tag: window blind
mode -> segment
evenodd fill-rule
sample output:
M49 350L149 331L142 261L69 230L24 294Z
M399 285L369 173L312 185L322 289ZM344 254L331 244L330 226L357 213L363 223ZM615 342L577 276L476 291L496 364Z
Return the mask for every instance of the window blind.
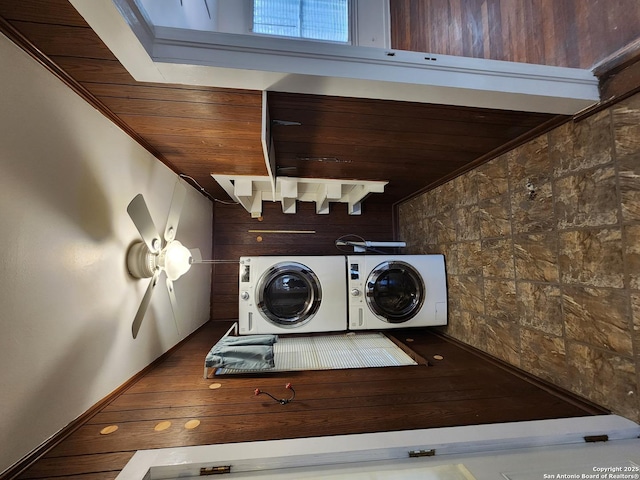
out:
M347 43L349 39L349 10L348 0L254 0L253 17L253 32L262 34L341 42Z

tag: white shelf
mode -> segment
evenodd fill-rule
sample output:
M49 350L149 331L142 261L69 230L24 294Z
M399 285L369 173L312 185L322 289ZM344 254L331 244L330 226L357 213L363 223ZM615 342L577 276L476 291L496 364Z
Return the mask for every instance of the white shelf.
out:
M311 202L316 202L316 214L329 214L331 202L348 203L348 214L358 216L361 212L361 203L370 193L383 193L387 181L371 181L282 177L277 177L274 185L270 176L241 176L212 174L213 178L224 188L231 198L237 201L255 218L262 216L262 202L266 201L281 202L283 213L296 214L296 201Z

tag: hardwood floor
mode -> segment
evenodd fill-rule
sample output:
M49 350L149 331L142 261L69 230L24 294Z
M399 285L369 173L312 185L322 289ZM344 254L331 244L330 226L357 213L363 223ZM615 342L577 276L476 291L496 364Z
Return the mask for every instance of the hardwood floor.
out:
M229 327L229 322L209 322L156 367L110 403L21 475L20 479L53 479L100 480L113 479L138 449L293 438L479 424L580 416L606 412L596 407L572 401L501 368L494 363L425 329L395 330L393 335L433 364L403 367L321 371L289 372L220 377L210 380L203 379L204 356ZM279 396L288 396L284 386L290 381L298 394L293 402L283 406L263 396L254 396L255 387ZM113 434L101 435L101 430L112 425L119 427ZM199 425L192 429L184 428L189 420L199 420ZM172 422L168 428L157 431L160 422ZM434 360L434 355L441 355L443 360ZM209 388L218 382L219 388Z

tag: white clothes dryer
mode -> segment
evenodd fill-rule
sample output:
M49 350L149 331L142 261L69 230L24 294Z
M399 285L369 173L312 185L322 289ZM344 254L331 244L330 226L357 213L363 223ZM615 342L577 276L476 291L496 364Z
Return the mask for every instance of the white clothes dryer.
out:
M382 329L447 325L447 293L444 255L353 255L347 257L349 300L349 330Z
M239 334L276 334L309 333L347 330L347 305L346 256L261 256L240 258L239 287Z

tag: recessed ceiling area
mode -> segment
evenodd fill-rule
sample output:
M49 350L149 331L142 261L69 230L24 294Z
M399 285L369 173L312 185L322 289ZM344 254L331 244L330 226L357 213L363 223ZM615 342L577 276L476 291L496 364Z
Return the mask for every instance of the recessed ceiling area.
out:
M478 107L281 91L269 91L267 99L275 150L275 173L280 176L388 181L384 194L375 194L368 200L391 204L423 188L443 181L527 136L567 119L567 115ZM262 91L203 85L163 83L136 80L72 5L67 0L53 0L33 8L23 2L4 3L0 8L6 34L29 50L78 91L175 171L192 177L211 195L225 199L227 194L210 175L268 175L261 143ZM398 85L389 95L401 94L405 89Z
M69 0L132 76L140 81L328 95L343 97L370 98L560 114L574 114L598 101L597 80L589 70L455 56L367 47L333 42L265 35L239 34L154 25L135 0L117 0L101 3Z

